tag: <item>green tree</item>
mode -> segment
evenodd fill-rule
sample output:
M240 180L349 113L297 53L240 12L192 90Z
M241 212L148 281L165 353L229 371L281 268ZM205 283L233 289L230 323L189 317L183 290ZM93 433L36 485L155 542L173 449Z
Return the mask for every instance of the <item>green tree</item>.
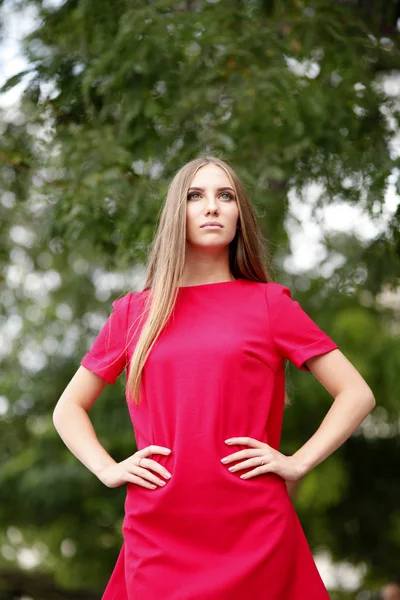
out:
M228 158L244 180L279 272L291 251L286 226L290 189L303 194L307 184L318 182L321 192L317 207L339 200L362 207L372 218L381 212L390 177L397 174L398 160L390 146L400 118L396 101L383 92L382 78L400 66L397 28L398 2L377 3L369 13L367 2L246 2L100 1L69 0L54 8L38 0L25 0L20 6L36 6L41 25L23 41L28 70L5 83L3 91L25 79L19 123L3 121L0 151L1 168L0 241L2 319L7 340L2 357L2 396L0 496L4 569L16 565L23 546L33 547L41 561L38 571L50 574L60 589L99 591L108 579L121 543L124 489L107 490L66 450L50 422L53 407L110 308L111 297L130 286L140 272L169 180L180 165L204 151ZM366 563L371 586L392 572L400 546L400 490L395 481L400 350L396 340L395 311L377 302L380 291L398 282L400 245L398 210L384 233L368 244L351 235L326 235L327 262L339 253L346 261L327 278L318 271L279 278L337 343L374 389L380 410L342 449L308 475L298 490L297 507L313 550L327 546L334 558ZM293 368L287 373L292 402L286 412L282 451L293 452L316 430L331 400L314 378ZM99 438L116 460L124 458L136 449L120 382L107 388L91 413ZM5 598L12 598L10 579L3 576ZM40 597L57 598L50 588Z

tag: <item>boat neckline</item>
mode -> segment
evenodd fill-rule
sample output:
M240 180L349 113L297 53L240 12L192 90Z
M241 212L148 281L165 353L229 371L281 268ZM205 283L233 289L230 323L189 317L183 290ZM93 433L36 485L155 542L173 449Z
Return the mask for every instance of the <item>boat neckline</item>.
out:
M230 280L217 282L213 282L201 284L192 285L184 286L178 286L178 290L196 288L213 286L226 284L230 284L235 283L240 281L244 281L244 279L242 278L238 278L236 279Z

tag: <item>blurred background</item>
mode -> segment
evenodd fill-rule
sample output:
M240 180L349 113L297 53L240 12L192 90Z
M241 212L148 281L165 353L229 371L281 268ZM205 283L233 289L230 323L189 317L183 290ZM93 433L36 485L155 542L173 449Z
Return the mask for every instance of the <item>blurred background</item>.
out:
M141 290L147 251L170 179L182 164L204 152L227 159L243 180L269 245L278 282L290 287L294 296L356 366L374 392L378 406L345 445L305 477L293 499L321 574L333 600L378 598L380 587L400 574L400 285L399 129L400 107L400 2L391 0L229 0L65 0L0 0L0 371L0 600L92 600L99 599L120 551L125 488L107 489L65 448L52 423L52 409L111 310L111 301L123 292ZM333 400L315 378L290 364L286 377L290 403L286 408L281 451L291 454L315 432ZM136 451L121 378L114 386L108 386L90 413L100 440L117 461Z

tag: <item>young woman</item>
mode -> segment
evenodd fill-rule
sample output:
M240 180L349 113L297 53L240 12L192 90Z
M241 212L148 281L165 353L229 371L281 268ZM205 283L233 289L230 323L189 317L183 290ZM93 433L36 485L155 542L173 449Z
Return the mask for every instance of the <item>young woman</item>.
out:
M306 314L287 287L271 281L263 261L264 244L250 203L237 175L226 162L209 156L190 161L177 172L169 187L149 259L147 280L142 291L127 294L113 302L113 311L58 402L54 412L54 424L70 451L108 487L127 485L123 530L124 542L115 568L102 600L320 600L329 599L285 485L296 482L340 447L376 405L370 387L338 348L337 344ZM316 433L292 457L280 453L279 448L284 403L286 358L302 370L311 371L335 400ZM125 369L127 378L126 396L139 450L118 464L99 443L87 413L107 383L112 384Z

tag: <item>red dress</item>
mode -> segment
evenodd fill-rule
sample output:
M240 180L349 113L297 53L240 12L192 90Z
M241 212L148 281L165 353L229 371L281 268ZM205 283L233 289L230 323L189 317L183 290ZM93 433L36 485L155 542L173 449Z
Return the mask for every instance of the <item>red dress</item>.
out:
M150 457L165 466L173 476L165 485L152 490L128 482L123 527L124 542L116 565L103 596L103 600L300 600L328 600L329 596L319 574L283 479L275 474L262 474L243 481L239 475L252 469L231 472L219 459L247 446L224 444L226 438L249 436L279 449L284 403L284 363L287 358L300 369L308 370L303 361L338 348L337 344L325 334L291 296L289 289L275 282L262 283L239 279L232 281L181 287L172 317L154 346L146 362L141 383L142 404L128 403L138 450L154 443L171 449L170 456L154 454ZM125 350L128 329L136 318L148 290L128 294L113 302L114 310L80 364L112 384L129 364L137 334Z

